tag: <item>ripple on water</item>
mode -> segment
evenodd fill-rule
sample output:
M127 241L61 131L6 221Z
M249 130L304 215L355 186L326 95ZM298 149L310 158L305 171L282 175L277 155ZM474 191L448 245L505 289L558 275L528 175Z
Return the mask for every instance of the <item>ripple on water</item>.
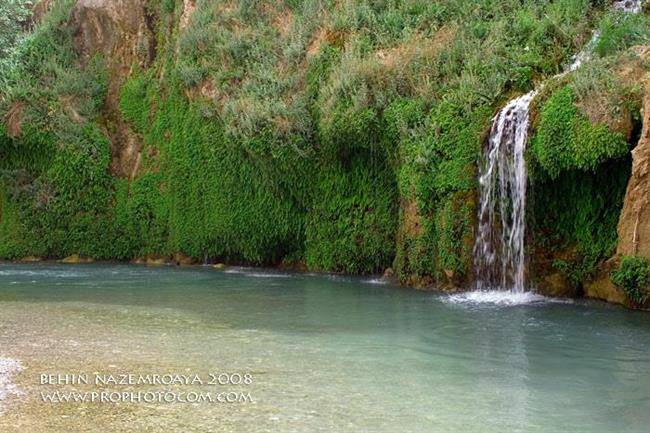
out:
M11 358L0 357L0 414L3 412L4 402L10 395L18 396L23 393L11 382L11 376L15 373L24 369L19 361Z
M32 276L49 277L72 278L81 277L87 275L84 273L76 271L62 270L34 270L18 269L12 268L10 269L0 269L0 276Z
M547 303L566 303L571 301L566 300L551 298L532 292L518 292L502 290L490 290L488 291L474 291L451 295L444 297L443 300L448 303L455 304L489 304L505 306L525 305Z
M363 280L364 283L371 284L382 285L386 285L390 283L390 280L386 278L382 277L377 277L375 278L371 278Z
M229 274L236 274L254 278L290 278L293 277L289 274L278 272L266 272L258 271L247 268L235 267L227 269L222 273Z

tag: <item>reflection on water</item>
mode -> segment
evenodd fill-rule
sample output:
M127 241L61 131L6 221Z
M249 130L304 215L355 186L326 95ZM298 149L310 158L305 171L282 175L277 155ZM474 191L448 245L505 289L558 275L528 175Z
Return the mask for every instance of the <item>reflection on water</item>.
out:
M380 280L282 273L272 270L234 268L224 273L207 268L151 268L122 265L0 265L0 358L19 360L24 368L11 376L12 385L24 391L23 397L12 394L5 399L6 410L0 418L0 431L76 431L79 425L96 426L97 431L227 431L518 432L645 432L650 421L650 316L602 304L585 302L561 303L535 298L512 305L400 289ZM256 377L250 389L256 402L236 405L146 404L45 404L39 400L38 374L83 372L122 373L247 371Z

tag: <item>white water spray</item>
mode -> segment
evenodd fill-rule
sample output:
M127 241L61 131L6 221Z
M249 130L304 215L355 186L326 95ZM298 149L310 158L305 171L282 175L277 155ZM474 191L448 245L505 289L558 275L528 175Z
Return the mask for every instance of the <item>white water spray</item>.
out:
M511 101L495 116L479 179L480 203L478 219L478 230L474 253L477 276L477 289L484 290L497 287L516 292L524 292L524 267L525 203L527 175L524 155L529 123L529 105L536 93L534 91Z
M643 0L623 0L621 1L614 1L613 6L614 9L630 13L637 13L641 11Z

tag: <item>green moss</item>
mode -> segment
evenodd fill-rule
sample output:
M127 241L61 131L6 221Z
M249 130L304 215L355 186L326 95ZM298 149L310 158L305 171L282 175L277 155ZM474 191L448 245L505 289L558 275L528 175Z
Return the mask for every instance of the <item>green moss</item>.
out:
M539 165L543 173L553 178L557 178L561 172L574 169L581 170L593 170L605 160L623 157L628 151L628 145L622 134L611 132L605 124L592 125L586 117L580 113L574 102L573 90L569 85L555 92L545 103L540 113L540 119L536 129L536 133L531 145L532 156Z
M2 166L4 170L3 183L5 209L9 212L6 218L13 230L0 232L3 256L12 257L23 255L60 256L76 253L100 258L112 256L110 248L112 232L107 210L111 200L113 181L108 172L109 160L109 142L94 119L105 99L107 79L102 59L96 56L88 61L85 68L78 68L71 29L63 24L68 18L73 2L58 2L41 27L25 42L16 55L16 67L2 73L7 86L2 103L3 110L21 107L15 120L20 126L20 134L12 138L4 136L0 141L3 151Z
M611 277L613 282L626 293L628 299L637 305L643 305L650 297L650 262L646 259L642 257L626 256L622 258L619 268L612 272Z
M314 202L308 215L306 233L306 261L311 268L354 273L365 273L381 271L390 265L394 256L396 221L396 189L390 171L379 167L373 168L366 159L357 156L347 163L347 167L331 165L321 172L314 195Z
M446 282L449 275L453 275L454 282L465 281L471 277L473 232L475 213L474 191L476 179L476 163L480 150L484 132L490 125L491 109L485 105L469 111L450 101L445 101L431 110L421 130L425 134L417 141L405 140L402 150L402 164L400 168L400 188L405 196L416 200L422 232L415 234L405 233L398 247L398 271L405 280L415 275L417 279L433 282Z
M17 209L15 204L4 190L0 190L0 238L3 242L0 242L0 257L12 259L20 258L29 254L28 250L25 246L24 238L25 234L23 232L19 217L19 209Z
M144 73L141 71L137 70L123 86L120 93L119 108L124 119L132 123L140 133L144 131L149 127L150 118L149 114L151 102L151 96L148 91L154 87L149 85L152 79L151 74Z
M602 164L591 173L574 170L563 173L555 179L533 182L530 193L533 205L529 225L533 234L533 247L542 256L549 254L562 257L554 260L552 266L563 274L577 287L590 275L601 261L611 256L615 250L618 238L616 230L631 167L630 156L617 160L612 160Z
M596 62L569 77L570 83L552 91L551 96L543 95L527 158L532 178L531 191L533 213L529 213L529 225L532 229L534 242L532 248L537 258L552 257L552 267L563 274L577 288L591 275L601 261L611 256L618 242L616 229L631 168L630 147L622 133L612 132L606 124L592 124L577 106L576 87L587 101L597 95L600 102L624 104L628 95L620 96L624 91L602 68L604 63ZM600 106L598 110L609 110L608 106Z

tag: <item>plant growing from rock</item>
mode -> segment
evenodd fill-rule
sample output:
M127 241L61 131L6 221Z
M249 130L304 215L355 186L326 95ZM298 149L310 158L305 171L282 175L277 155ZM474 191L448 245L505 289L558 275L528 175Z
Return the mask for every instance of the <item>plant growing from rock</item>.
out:
M650 297L650 262L646 259L642 257L631 256L627 256L622 258L619 269L612 272L611 278L615 285L622 289L630 300L637 305L643 305Z

